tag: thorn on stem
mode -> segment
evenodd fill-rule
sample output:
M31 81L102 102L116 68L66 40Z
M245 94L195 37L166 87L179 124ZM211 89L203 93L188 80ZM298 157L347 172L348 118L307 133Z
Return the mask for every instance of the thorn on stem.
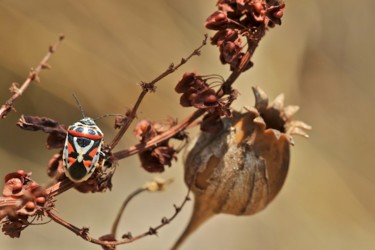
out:
M177 213L181 211L181 207L180 207L175 204L173 205L176 211L176 213Z
M206 45L207 44L208 34L204 34L204 39L202 43L204 45Z
M79 233L79 235L85 238L87 238L87 237L89 233L89 228L87 227L82 227L78 233Z
M122 234L122 239L129 239L129 240L133 239L132 233L130 232L127 233L123 235Z
M29 74L29 77L31 81L35 80L36 76L36 73L34 69L32 67Z
M157 235L157 230L154 228L150 227L148 233L150 235Z
M142 81L140 84L140 85L144 91L149 92L155 92L156 90L156 86L155 88L154 84L148 83L146 83Z
M163 225L164 224L168 224L170 221L168 218L164 217L163 217L161 221Z
M20 95L22 94L19 88L20 87L19 83L15 82L14 81L11 85L10 89L9 87L10 92L14 95L14 94L18 94Z
M41 68L44 69L51 69L51 66L49 64L45 63L43 63L42 65L41 63Z

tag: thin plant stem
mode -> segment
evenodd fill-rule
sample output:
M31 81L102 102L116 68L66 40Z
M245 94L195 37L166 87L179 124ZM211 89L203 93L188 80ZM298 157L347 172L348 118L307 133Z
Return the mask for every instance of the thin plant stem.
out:
M56 51L60 44L64 39L64 35L60 35L57 42L53 45L49 47L49 49L47 53L36 68L30 72L29 76L27 78L24 82L19 88L14 84L13 85L11 89L12 89L13 95L1 106L0 111L0 119L4 119L11 110L14 110L13 104L15 100L19 98L26 90L29 86L34 80L39 81L39 76L42 70L50 68L48 64L48 62L54 52Z

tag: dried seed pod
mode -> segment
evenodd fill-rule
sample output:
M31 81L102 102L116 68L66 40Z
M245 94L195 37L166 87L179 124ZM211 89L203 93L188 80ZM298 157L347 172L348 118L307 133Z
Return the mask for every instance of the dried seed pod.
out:
M297 109L294 105L284 108L282 95L279 96L269 105L268 98L260 88L253 88L256 101L255 108L248 108L246 113L233 112L233 117L223 119L224 128L218 133L212 133L202 132L188 149L185 164L185 182L191 189L195 197L193 213L189 224L182 235L173 248L176 249L186 238L192 232L213 215L221 213L237 215L251 215L264 209L274 198L280 190L285 180L287 174L289 163L290 144L292 144L292 133L307 136L302 129L311 129L308 125L301 122L295 122L290 119Z

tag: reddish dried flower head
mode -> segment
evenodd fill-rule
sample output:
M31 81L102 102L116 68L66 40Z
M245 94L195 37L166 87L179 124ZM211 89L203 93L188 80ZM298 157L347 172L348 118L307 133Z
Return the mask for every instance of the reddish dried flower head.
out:
M264 14L266 8L264 3L261 1L255 1L257 2L252 2L251 4L254 8L255 12L258 14Z
M134 130L134 133L139 141L143 143L148 141L150 138L154 137L157 133L150 121L146 120L141 120L136 126Z
M2 232L3 230L4 234L9 236L12 238L19 238L22 230L29 224L27 220L27 217L16 217L14 218L10 218L6 221L4 223L2 227Z
M154 148L150 150L142 151L144 152L139 153L139 156L141 163L142 166L146 171L154 173L155 172L163 172L165 168L165 166L171 166L171 161L176 158L175 153L176 155L176 152L173 147L174 146L165 145L167 146L159 146Z
M206 82L202 77L195 74L196 73L190 72L192 73L185 73L181 79L178 83L175 88L176 93L183 93L183 94L180 98L180 104L184 107L188 107L193 106L193 103L200 103L195 100L195 99L199 98L200 95L204 95L205 93L204 92L209 89L209 85Z
M216 33L211 39L211 44L215 45L220 46L226 41L231 42L236 42L234 41L239 40L241 41L241 36L240 38L237 30L229 29L224 29L226 30L221 30L217 32ZM241 44L241 42L239 43Z
M243 71L245 71L249 69L254 66L253 62L249 61L248 59L244 58L245 54L246 53L240 52L237 57L232 61L230 65L230 69L233 71L241 67L242 66L240 65L245 65L243 66Z
M167 166L171 166L171 161L176 158L176 151L173 146L169 144L169 139L153 147L146 150L138 154L141 162L142 167L149 172L163 172L166 165ZM177 124L177 120L169 119L164 122L152 122L147 120L143 120L139 122L134 130L134 132L138 139L141 143L145 143L154 137L168 130L173 126ZM179 140L183 140L187 137L185 133L181 132L171 137ZM194 78L193 74L185 74L186 77L192 79ZM184 81L185 84L190 84L189 81ZM183 89L184 83L179 85Z
M47 199L43 196L39 196L41 197L37 197L36 200L35 198L37 205L42 206L45 204L46 200Z
M201 91L194 96L196 98L192 98L191 105L199 109L206 109L213 108L218 106L218 98L216 95L216 91L210 88L205 88L205 89Z
M219 46L220 52L220 59L223 64L229 64L232 71L244 71L250 68L252 64L241 62L246 50L251 54L246 60L250 61L250 57L260 40L264 35L267 27L273 27L277 24L280 25L285 5L282 1L274 0L219 0L217 4L219 10L210 15L206 22L206 28L218 31L211 39L211 43ZM247 48L242 47L240 37L246 38L246 43ZM240 66L246 66L243 68Z
M216 84L219 82L223 84L223 78L217 75L207 76L203 77L195 74L196 73L185 73L182 78L178 83L176 87L176 92L180 93L183 92L180 98L180 104L184 107L188 107L192 106L198 109L207 111L209 113L203 118L201 129L204 131L216 131L222 127L220 118L223 116L227 117L231 117L230 107L231 103L237 98L237 91L231 88L224 93L223 89L215 90L209 82L210 81ZM185 92L182 90L188 90Z
M6 197L20 197L24 195L26 190L25 189L26 185L31 181L30 178L31 173L26 173L25 171L21 170L8 174L4 177L5 185L3 189L3 196Z
M222 43L220 47L220 59L223 64L227 63L231 64L238 56L241 53L242 49L241 44L235 42L227 41L223 43Z
M30 201L26 203L25 207L26 211L31 212L33 212L35 210L36 206L36 204L34 202Z
M225 29L226 25L227 27L228 19L225 13L221 11L217 11L208 17L205 24L206 28L214 30L218 30Z
M192 102L197 96L197 90L193 88L191 88L183 94L180 98L180 105L184 107L190 107L192 106Z
M22 183L26 182L30 180L29 177L31 174L26 172L23 170L18 170L18 171L7 174L4 178L5 183L6 182L11 179L14 178L19 178Z
M178 83L175 88L175 91L178 93L184 93L188 91L189 89L195 85L196 85L197 75L193 72L186 72Z
M5 183L3 190L2 202L4 205L0 207L0 220L2 220L2 231L11 237L19 237L22 230L29 225L28 218L31 216L38 216L43 215L46 210L51 208L54 206L50 201L48 207L44 206L51 200L44 188L30 178L31 173L26 173L23 169L6 175L4 179ZM9 204L8 206L4 204Z
M197 75L194 73L185 73L175 88L177 93L183 93L180 98L180 104L184 107L188 107L193 106L199 109L205 109L213 111L213 108L220 107L226 101L222 98L224 93L218 92L211 87L207 80L214 79L216 84L218 80L223 82L222 78L217 79L219 76L207 76L205 77Z

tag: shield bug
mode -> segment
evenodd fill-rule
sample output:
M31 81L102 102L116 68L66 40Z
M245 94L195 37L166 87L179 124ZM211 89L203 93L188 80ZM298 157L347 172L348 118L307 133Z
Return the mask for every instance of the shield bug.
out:
M63 164L66 176L73 182L81 182L88 179L94 171L95 165L99 159L99 155L101 151L104 135L93 119L84 115L83 109L75 95L73 95L81 111L83 118L69 127L67 131L67 134L63 151Z

